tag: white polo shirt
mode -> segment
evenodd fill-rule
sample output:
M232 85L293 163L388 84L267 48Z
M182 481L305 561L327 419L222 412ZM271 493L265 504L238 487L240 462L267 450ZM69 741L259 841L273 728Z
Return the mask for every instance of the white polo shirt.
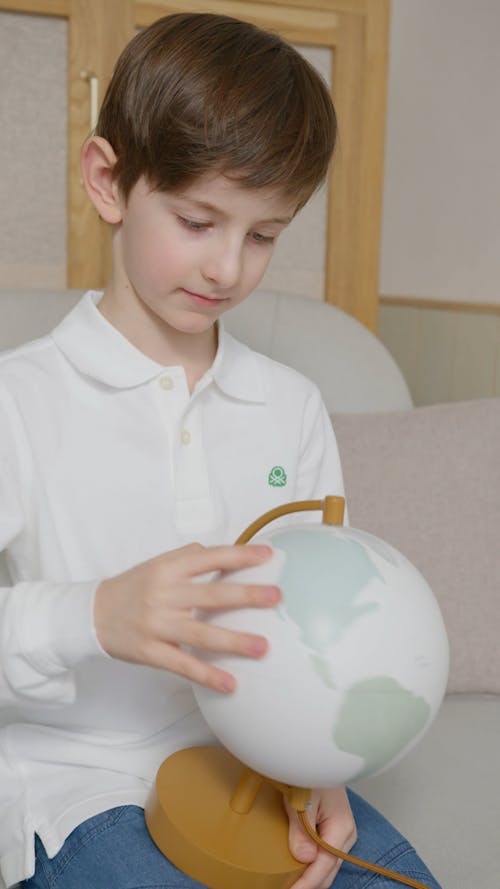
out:
M101 293L88 292L51 335L0 356L0 551L5 549L14 586L0 589L0 738L0 863L7 886L34 873L34 832L40 836L50 857L56 854L71 831L86 818L119 804L143 805L160 762L177 749L215 741L200 714L189 683L168 672L111 659L97 643L92 620L93 596L99 581L161 553L196 540L207 545L233 542L258 515L287 501L343 493L340 463L332 428L317 387L300 374L238 343L219 324L219 345L215 361L190 396L183 367L163 367L141 353L104 318L97 308Z

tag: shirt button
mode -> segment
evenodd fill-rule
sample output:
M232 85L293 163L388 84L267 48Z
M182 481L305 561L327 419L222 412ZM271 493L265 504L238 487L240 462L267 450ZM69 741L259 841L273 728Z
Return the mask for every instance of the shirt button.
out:
M191 435L189 431L185 430L183 430L181 436L181 440L183 445L188 445L191 441Z
M160 385L162 389L167 390L173 389L174 383L173 379L169 376L162 376L159 380Z

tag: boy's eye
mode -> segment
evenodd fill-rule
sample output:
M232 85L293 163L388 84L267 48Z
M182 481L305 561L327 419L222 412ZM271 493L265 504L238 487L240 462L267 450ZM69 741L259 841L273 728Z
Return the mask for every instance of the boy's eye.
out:
M272 236L267 236L262 234L258 232L252 232L251 235L252 239L257 243L274 243L276 237Z
M182 225L189 230L194 231L201 231L210 227L210 223L197 221L186 218L187 217L177 216Z
M181 225L190 231L195 232L203 231L210 228L212 226L212 222L194 220L180 215L178 215L178 219ZM275 240L275 236L268 236L256 231L249 233L249 236L253 242L260 244L272 244Z

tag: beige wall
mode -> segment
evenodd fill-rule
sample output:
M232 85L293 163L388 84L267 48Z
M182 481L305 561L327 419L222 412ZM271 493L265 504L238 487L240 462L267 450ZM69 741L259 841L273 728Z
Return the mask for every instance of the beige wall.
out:
M381 304L378 333L402 368L416 404L500 395L500 113L500 0L392 0L391 34L380 285L381 295L412 298L411 306ZM439 308L430 308L422 300L439 300ZM491 313L480 303L493 306Z
M391 36L380 289L381 293L444 300L500 304L500 0L392 0Z
M440 309L414 306L382 305L380 310L379 335L401 368L409 386L415 404L419 405L486 397L500 396L500 313L494 313Z

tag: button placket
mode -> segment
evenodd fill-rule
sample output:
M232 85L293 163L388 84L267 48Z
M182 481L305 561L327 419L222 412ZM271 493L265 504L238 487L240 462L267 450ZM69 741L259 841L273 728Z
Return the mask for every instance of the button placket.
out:
M155 381L155 400L166 436L165 458L169 464L171 477L175 485L176 467L178 460L177 452L180 436L180 430L184 428L183 423L183 418L189 398L188 386L181 368L172 368L164 371Z
M200 529L205 530L213 526L214 520L214 507L211 500L206 457L203 448L202 420L203 410L203 394L206 384L190 396L185 376L181 373L162 373L156 382L156 398L169 441L168 455L175 494L175 520L177 527L185 533L194 533Z

